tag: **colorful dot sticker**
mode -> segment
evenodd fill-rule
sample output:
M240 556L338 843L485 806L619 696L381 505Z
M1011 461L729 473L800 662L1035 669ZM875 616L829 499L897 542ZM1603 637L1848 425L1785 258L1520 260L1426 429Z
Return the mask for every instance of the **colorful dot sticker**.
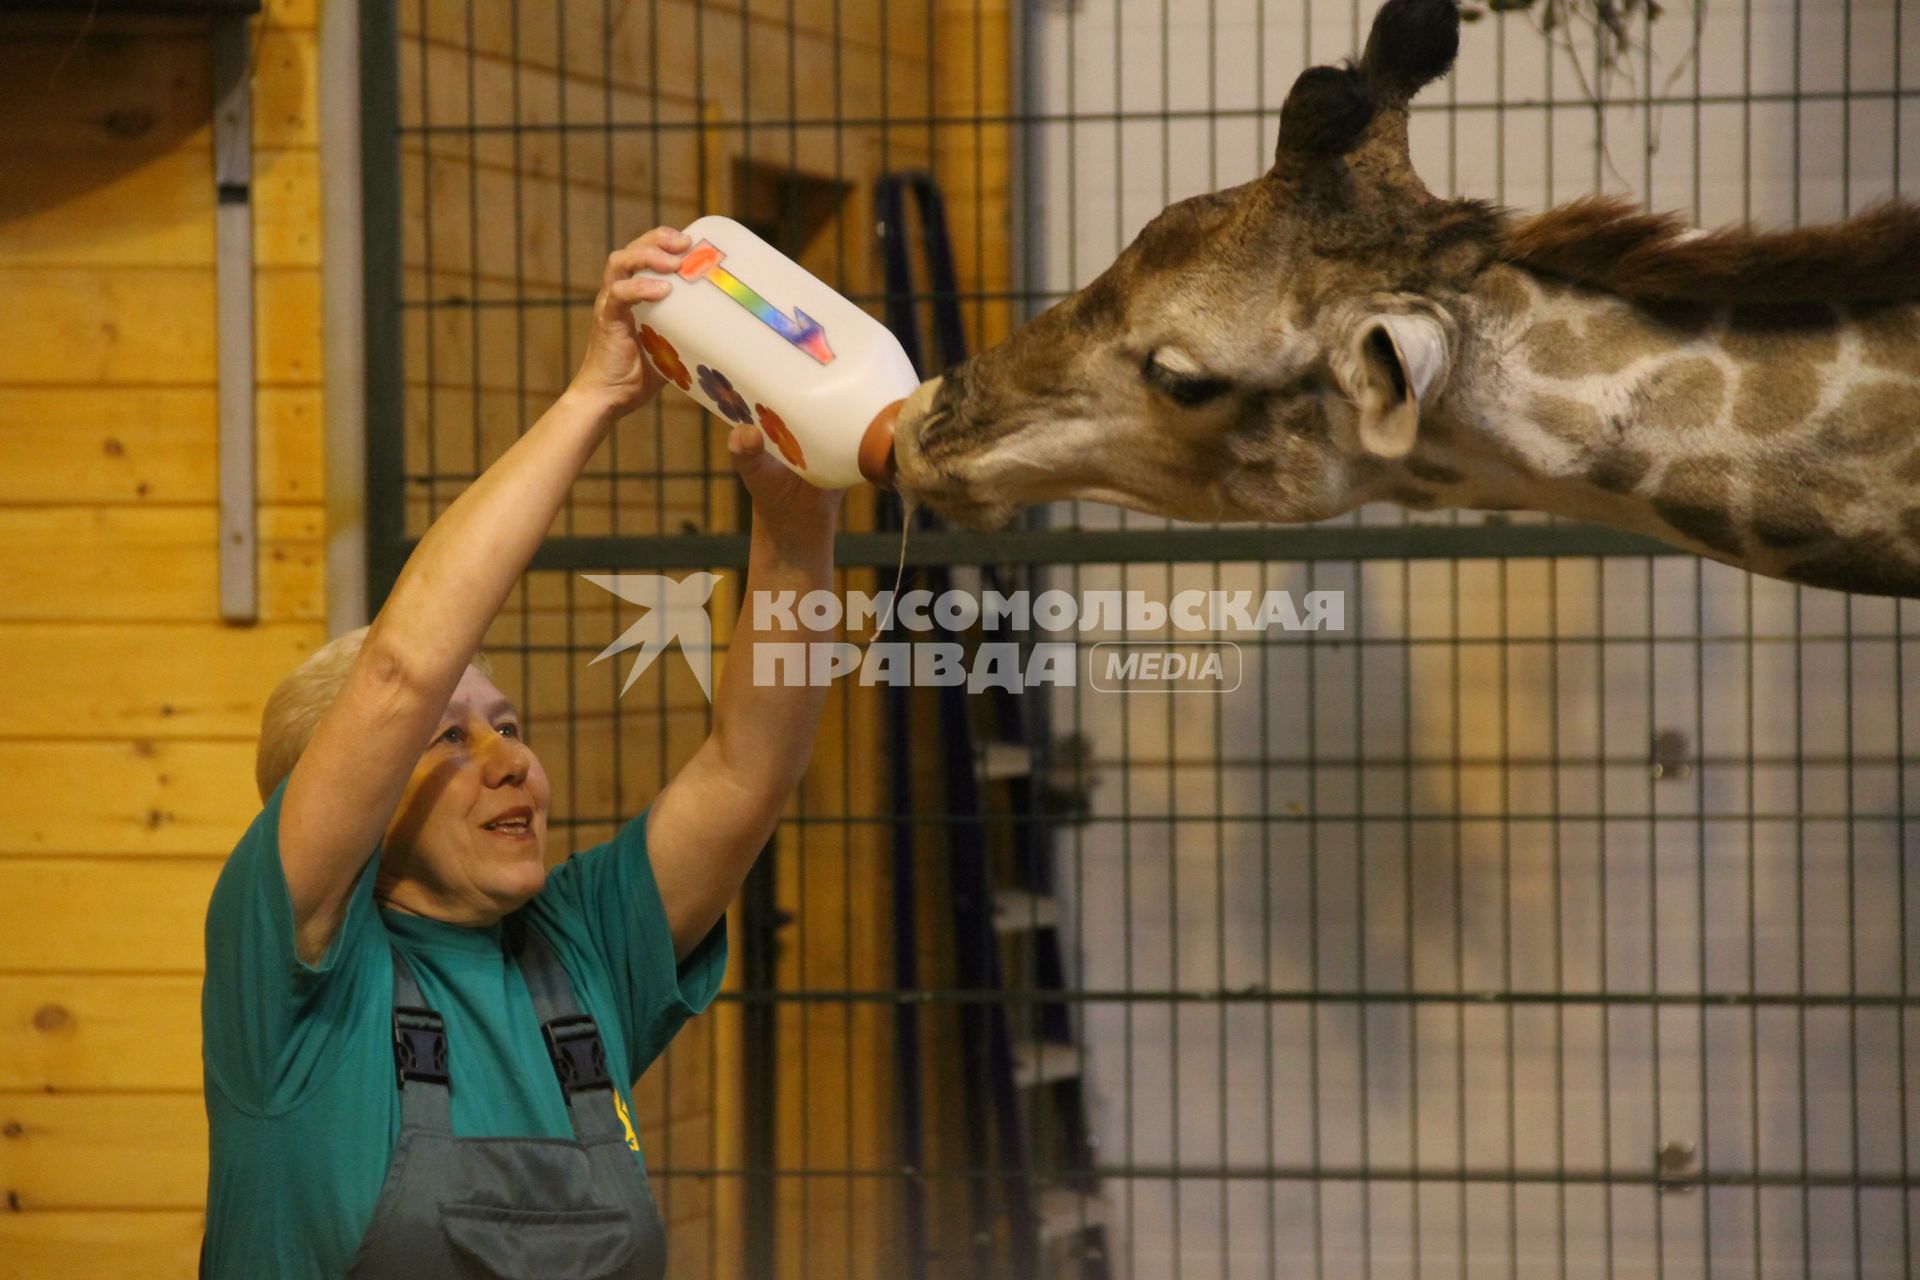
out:
M649 326L641 325L640 340L643 349L656 370L661 376L684 392L691 391L691 377L677 351L668 339Z
M704 365L697 367L701 389L713 403L717 412L729 420L740 423L752 422L752 414L745 400L738 392L724 373Z
M797 468L806 469L805 456L799 443L778 413L763 404L756 403L754 407L762 428L788 462Z

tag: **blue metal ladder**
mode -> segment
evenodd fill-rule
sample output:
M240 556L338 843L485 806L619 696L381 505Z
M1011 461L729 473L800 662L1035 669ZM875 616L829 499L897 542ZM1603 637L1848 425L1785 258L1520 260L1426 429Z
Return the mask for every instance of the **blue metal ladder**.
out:
M1066 1274L1085 1280L1108 1280L1103 1208L1091 1164L1080 1069L1068 1004L1046 994L1064 990L1059 911L1054 894L1050 831L1059 817L1035 766L1045 754L1044 704L1030 717L1021 697L996 687L973 699L958 685L938 688L934 738L944 749L943 786L962 1035L972 1252L965 1276L1034 1280ZM874 194L885 265L887 322L923 377L929 372L920 333L907 220L909 195L918 206L941 369L966 357L957 279L940 191L924 172L883 176ZM910 817L915 739L910 690L889 686L896 982L902 990L917 990L915 824ZM896 1022L896 1067L901 1088L903 1159L912 1170L925 1168L919 1011L907 1001ZM924 1186L910 1178L906 1203L907 1247L917 1269L927 1261ZM1013 850L995 859L987 838L989 792L996 792L1016 834ZM955 584L951 570L937 565L923 568L921 585L937 595ZM996 1269L995 1205L1005 1225L1007 1268ZM1010 958L1023 960L1029 982L1016 990L1007 984ZM983 583L999 591L1018 585L988 566ZM892 502L885 513L898 529L901 510ZM935 624L936 640L963 640ZM986 725L975 725L974 712L984 703Z

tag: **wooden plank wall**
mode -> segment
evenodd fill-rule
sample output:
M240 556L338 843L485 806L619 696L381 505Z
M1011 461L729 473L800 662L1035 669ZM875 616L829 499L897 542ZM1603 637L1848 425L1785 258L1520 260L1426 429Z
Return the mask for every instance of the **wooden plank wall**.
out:
M0 36L0 404L0 536L8 588L0 594L0 657L13 674L0 734L0 785L15 816L0 839L0 1230L0 1271L17 1275L191 1277L202 1228L206 1162L198 1025L204 903L223 857L259 808L251 768L260 705L273 683L324 638L318 175L314 104L314 0L275 0L256 27L255 162L261 621L247 628L222 624L217 604L214 236L209 46L203 21L95 18L82 37L80 19L7 18Z

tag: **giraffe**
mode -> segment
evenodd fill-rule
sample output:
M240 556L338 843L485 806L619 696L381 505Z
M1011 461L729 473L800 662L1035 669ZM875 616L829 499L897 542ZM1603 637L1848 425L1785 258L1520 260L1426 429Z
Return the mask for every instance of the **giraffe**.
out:
M1778 232L1703 231L1609 198L1587 198L1525 219L1479 200L1435 198L1414 173L1406 145L1409 100L1453 66L1460 22L1455 0L1387 0L1357 64L1306 69L1284 100L1274 167L1254 181L1176 203L1152 220L1102 275L999 344L920 386L896 420L893 462L898 488L969 528L996 529L1029 504L1080 496L1188 520L1316 521L1380 499L1410 507L1545 511L1633 531L1757 573L1838 590L1920 597L1920 207L1891 202L1840 224Z

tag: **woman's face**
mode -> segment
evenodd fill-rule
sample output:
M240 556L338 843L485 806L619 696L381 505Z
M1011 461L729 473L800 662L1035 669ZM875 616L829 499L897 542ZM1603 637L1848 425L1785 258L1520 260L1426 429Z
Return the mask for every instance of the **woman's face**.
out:
M441 717L433 737L413 771L383 845L377 896L386 905L462 925L489 924L526 902L543 886L546 874L544 852L550 786L541 764L523 739L524 725L506 697L475 667L468 667Z

